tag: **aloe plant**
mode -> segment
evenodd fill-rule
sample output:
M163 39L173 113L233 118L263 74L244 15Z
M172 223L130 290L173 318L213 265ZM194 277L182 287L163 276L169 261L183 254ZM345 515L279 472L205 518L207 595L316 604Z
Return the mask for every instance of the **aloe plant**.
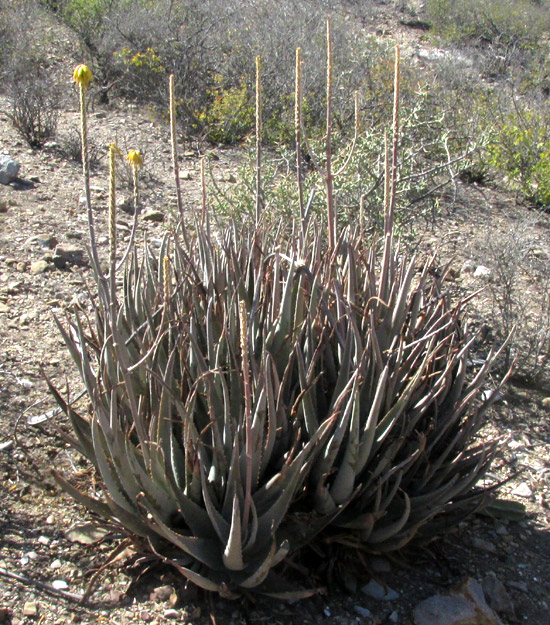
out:
M470 371L468 355L473 340L463 322L462 305L448 306L431 258L418 269L416 258L406 259L393 239L393 217L397 160L398 54L392 160L386 147L385 233L380 255L377 242L367 245L360 234L348 229L336 236L336 203L327 201L329 246L317 224L309 223L301 206L296 234L286 239L262 224L260 213L251 232L219 228L212 235L204 183L202 216L193 233L187 231L178 189L179 223L156 254L147 244L142 252L134 244L124 266L122 293L117 293L114 276L119 266L111 257L109 289L93 253L92 264L100 296L93 301L93 320L77 315L58 327L81 374L92 409L90 417L78 414L51 384L51 390L70 419L74 433L73 445L93 463L102 485L102 496L93 498L56 473L59 483L81 503L126 533L137 547L173 565L188 581L229 598L251 590L279 596L302 596L312 589L288 593L274 568L305 545L329 539L377 552L399 549L417 535L429 538L481 506L489 491L477 486L498 451L498 441L476 438L491 400L480 395L495 357L492 353L478 372ZM297 94L296 133L300 137L300 98ZM176 140L172 140L174 169L177 180ZM259 59L256 114L260 115ZM259 176L256 208L261 212ZM331 175L329 146L325 170ZM299 52L296 85L299 94Z

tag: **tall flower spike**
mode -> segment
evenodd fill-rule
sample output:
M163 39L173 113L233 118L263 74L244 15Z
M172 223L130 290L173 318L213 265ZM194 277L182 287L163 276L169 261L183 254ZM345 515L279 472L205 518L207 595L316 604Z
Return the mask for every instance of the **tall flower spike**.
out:
M73 75L73 79L76 84L81 85L85 88L89 87L89 83L93 80L93 75L89 67L84 64L79 64L75 69Z

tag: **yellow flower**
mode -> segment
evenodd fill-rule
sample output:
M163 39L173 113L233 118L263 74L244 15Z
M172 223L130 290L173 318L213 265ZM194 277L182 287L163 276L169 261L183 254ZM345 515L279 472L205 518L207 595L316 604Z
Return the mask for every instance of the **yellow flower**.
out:
M82 84L84 88L87 88L93 77L92 73L88 66L84 64L80 64L75 68L73 76L74 81L78 84Z
M136 166L142 166L143 164L142 156L138 150L130 150L127 156L128 161L133 165Z

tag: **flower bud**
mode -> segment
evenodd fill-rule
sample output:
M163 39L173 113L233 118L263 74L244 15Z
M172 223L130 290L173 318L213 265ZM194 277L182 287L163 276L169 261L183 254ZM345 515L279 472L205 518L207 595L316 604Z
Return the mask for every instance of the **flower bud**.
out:
M127 156L128 161L133 165L136 166L142 166L143 164L142 156L138 150L130 150Z
M87 88L93 77L92 73L88 66L84 64L80 64L75 68L73 76L74 81L78 84L82 84L84 88Z

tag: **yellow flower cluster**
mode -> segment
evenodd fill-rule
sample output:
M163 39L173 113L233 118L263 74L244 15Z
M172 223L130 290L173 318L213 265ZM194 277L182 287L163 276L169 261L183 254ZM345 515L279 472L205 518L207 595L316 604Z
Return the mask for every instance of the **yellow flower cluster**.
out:
M132 165L137 166L142 166L143 164L143 160L140 151L136 150L130 150L127 156L127 159Z
M84 88L87 88L89 84L93 79L93 75L89 67L84 64L79 64L75 69L73 75L73 81L79 85L82 84Z

